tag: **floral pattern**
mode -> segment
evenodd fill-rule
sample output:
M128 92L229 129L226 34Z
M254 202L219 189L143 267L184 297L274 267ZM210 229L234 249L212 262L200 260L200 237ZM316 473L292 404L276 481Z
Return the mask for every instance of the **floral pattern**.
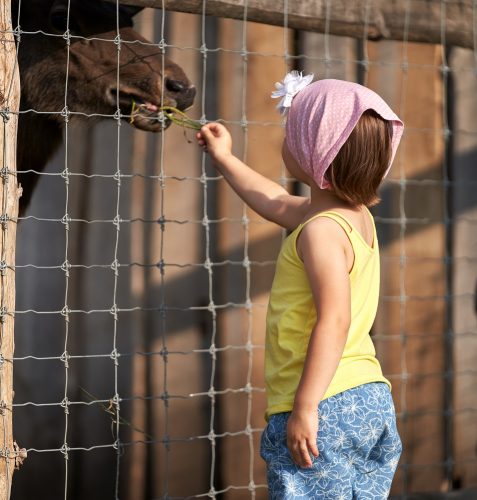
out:
M270 500L314 499L345 500L383 500L388 498L390 488L402 449L401 442L396 426L395 412L391 394L387 385L383 383L370 383L348 390L322 401L319 406L319 427L317 441L320 456L313 459L313 467L305 469L298 467L292 460L286 445L286 431L289 412L272 415L262 435L261 444L261 456L266 461Z

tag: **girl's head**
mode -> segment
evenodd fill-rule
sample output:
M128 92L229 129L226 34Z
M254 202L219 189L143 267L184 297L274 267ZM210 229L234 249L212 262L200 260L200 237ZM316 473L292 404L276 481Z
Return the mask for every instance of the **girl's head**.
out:
M286 128L286 145L289 152L304 172L320 189L330 189L339 197L354 205L363 204L370 206L378 202L377 188L389 170L403 132L403 124L381 97L369 89L354 83L338 80L320 80L309 85L295 94L288 113Z

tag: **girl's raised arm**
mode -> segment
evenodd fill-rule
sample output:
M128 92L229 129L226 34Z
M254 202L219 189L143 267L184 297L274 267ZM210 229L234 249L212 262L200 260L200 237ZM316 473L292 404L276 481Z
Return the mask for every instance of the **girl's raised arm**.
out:
M217 168L237 194L256 212L266 219L276 223L285 228L290 229L296 228L309 208L309 198L290 195L283 187L253 170L232 154L232 140L229 132L223 125L216 123L211 123L204 126L197 134L198 143L209 153L215 162Z

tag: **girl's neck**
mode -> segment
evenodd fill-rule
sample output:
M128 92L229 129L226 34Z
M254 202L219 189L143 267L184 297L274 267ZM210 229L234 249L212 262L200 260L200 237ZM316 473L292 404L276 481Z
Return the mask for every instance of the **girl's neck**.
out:
M319 189L315 184L309 187L311 191L310 200L309 215L319 212L339 209L354 212L362 212L362 206L354 206L341 199L331 191L324 189Z

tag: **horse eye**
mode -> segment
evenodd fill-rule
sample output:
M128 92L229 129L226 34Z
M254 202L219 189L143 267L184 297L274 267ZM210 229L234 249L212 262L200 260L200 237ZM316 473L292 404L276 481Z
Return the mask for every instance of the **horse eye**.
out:
M56 33L63 34L66 30L68 25L71 34L79 34L79 28L77 24L70 18L68 24L68 13L66 9L61 9L50 13L50 22L51 26Z

